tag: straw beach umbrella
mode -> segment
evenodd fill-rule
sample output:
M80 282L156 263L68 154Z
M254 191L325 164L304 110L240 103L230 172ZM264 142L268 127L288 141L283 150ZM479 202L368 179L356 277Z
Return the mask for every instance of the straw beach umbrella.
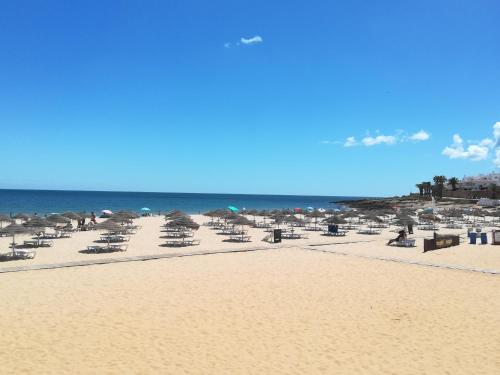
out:
M343 224L347 224L347 220L339 216L331 216L331 217L324 219L322 222L326 224L331 224L336 225Z
M325 213L322 211L316 210L312 210L314 211L309 212L306 216L314 219L314 225L316 229L318 223L318 219L323 218L325 217Z
M20 234L24 234L31 233L32 229L23 225L13 223L0 230L0 233L6 234L12 236L12 254L15 255L15 236Z
M117 218L129 220L136 219L140 217L140 215L134 212L130 211L118 211L111 216L111 218Z
M82 216L74 212L69 212L69 211L62 214L60 215L67 218L71 220L75 220L76 221L81 220Z
M187 214L179 210L171 210L165 214L165 219L167 220L171 220L179 217L183 217L187 216Z
M252 224L251 220L250 222L246 217L240 215L236 218L232 220L231 219L231 224L233 224L235 226L241 226L241 237L243 241L244 231L244 226L247 226Z
M49 215L46 219L51 222L58 224L66 224L71 223L71 219L68 218L59 214L51 214L53 215Z
M12 221L12 220L8 215L0 214L0 229L4 228L3 227L3 223L11 223Z
M12 219L18 219L24 221L26 221L30 219L31 217L31 215L24 213L19 213L13 216L12 215Z
M182 217L178 217L169 222L169 223L165 224L166 227L182 227L184 228L198 230L199 228L199 224L198 224L191 219L192 218L188 216L184 216Z
M53 222L46 219L42 217L36 216L34 216L29 220L22 225L29 228L37 228L41 229L49 227L55 227L56 223Z

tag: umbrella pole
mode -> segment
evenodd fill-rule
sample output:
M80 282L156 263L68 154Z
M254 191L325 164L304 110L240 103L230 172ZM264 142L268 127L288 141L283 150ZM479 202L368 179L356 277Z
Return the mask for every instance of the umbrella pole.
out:
M15 234L13 234L12 250L12 255L15 256Z

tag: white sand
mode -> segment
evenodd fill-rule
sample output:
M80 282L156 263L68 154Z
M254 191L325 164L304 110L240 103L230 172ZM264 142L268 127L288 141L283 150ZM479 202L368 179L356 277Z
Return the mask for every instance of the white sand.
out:
M500 369L500 277L481 274L362 259L293 248L280 248L248 253L210 255L86 267L1 274L2 304L0 319L2 373L59 373L268 374L356 374L498 374ZM325 238L316 233L307 241L288 241L284 243L304 245L321 242L375 241L366 243L320 246L323 250L343 251L354 254L393 256L474 267L500 268L499 246L464 246L422 254L422 244L416 249L387 248L383 243L395 233L384 233L380 238L351 234L344 238ZM83 232L68 240L56 240L54 248L40 249L35 260L3 263L0 267L16 265L55 263L72 260L125 256L121 254L81 254L77 252L98 237L98 232ZM131 240L126 256L166 252L188 252L194 249L172 249L160 247L160 219L140 219L143 228ZM261 230L250 230L255 242L247 244L221 243L221 237L203 227L195 237L202 239L202 245L194 250L265 246L260 240L264 235ZM9 239L0 239L0 248L4 248Z

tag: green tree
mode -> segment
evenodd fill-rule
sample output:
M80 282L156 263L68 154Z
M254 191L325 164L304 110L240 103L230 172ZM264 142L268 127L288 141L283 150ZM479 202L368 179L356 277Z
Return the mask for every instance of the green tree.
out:
M452 186L452 190L455 191L457 190L457 186L459 183L459 182L458 178L454 177L450 177L452 178L448 179L448 183Z
M424 195L424 184L422 183L414 185L419 189L419 193L421 197L422 196Z
M446 176L438 175L433 177L433 180L436 186L436 191L432 193L435 197L439 197L442 198L444 189L444 186L447 180Z
M490 190L492 194L491 193L491 198L493 199L497 199L498 190L498 186L494 183L492 183L489 187Z

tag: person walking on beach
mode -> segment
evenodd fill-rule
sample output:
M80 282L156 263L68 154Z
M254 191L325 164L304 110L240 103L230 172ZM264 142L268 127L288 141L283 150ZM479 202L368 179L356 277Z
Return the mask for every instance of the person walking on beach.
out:
M92 210L91 214L91 218L90 219L91 223L96 224L97 224L96 217L95 213Z

